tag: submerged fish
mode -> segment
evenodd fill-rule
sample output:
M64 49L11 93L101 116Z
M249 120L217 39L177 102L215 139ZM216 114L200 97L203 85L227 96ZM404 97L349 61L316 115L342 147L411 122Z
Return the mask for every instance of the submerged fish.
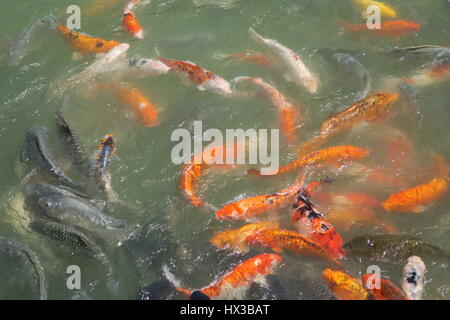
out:
M222 232L215 233L213 237L210 240L211 243L219 249L223 250L226 249L230 249L240 253L246 253L249 249L247 241L247 237L254 235L262 230L276 228L278 227L278 224L274 222L269 222L263 221L257 223L247 224L237 229L231 230L226 230Z
M318 50L320 53L329 58L337 62L343 66L347 71L352 73L357 76L357 81L362 85L362 89L358 92L354 94L357 101L364 99L367 96L371 89L371 78L369 73L365 67L361 63L358 59L351 55L350 54L329 49Z
M11 257L15 256L15 260L21 263L21 267L26 267L25 264L29 264L31 265L36 279L39 295L40 300L47 300L47 284L45 274L39 259L36 254L28 247L17 242L0 237L0 253L2 256L2 263L5 258L4 253ZM22 270L15 270L16 272L20 272ZM25 275L21 274L22 278Z
M416 46L410 47L396 48L391 51L394 55L400 56L411 57L416 57L429 60L432 59L432 64L442 64L450 61L450 47L446 47L434 45L424 45L422 46Z
M43 183L37 183L35 184L27 184L25 187L25 194L26 196L37 200L41 197L45 196L54 195L59 195L73 197L79 197L85 199L89 199L89 197L82 193L77 190L63 186L58 186L53 184Z
M134 231L135 226L130 226L123 220L103 213L90 203L79 198L75 198L58 195L50 195L52 196L42 197L38 201L41 208L45 210L46 214L68 224L83 228L84 229L100 236L105 236L122 241Z
M370 293L361 285L357 279L352 277L344 272L339 270L325 269L322 274L331 290L337 299L342 300L367 300L371 299Z
M280 131L282 135L287 142L292 144L296 142L297 137L296 132L299 126L300 116L299 108L291 102L280 92L275 88L260 78L242 77L238 77L233 80L235 84L243 81L247 81L252 83L258 87L262 96L270 102L277 110Z
M406 83L414 87L425 87L437 84L446 81L450 78L450 62L445 62L447 63L442 64L429 68L427 68L418 72L412 76L405 79L404 80Z
M282 261L282 256L275 254L260 254L244 261L232 269L232 270L210 285L198 290L212 299L231 299L242 298L243 293L245 293L255 281L262 281L265 275L272 274ZM191 297L193 291L179 288L177 290Z
M26 134L26 141L21 157L23 161L28 162L32 160L36 161L45 172L64 183L74 187L79 186L73 180L67 177L53 158L52 152L48 140L48 129L40 126L32 126Z
M365 149L349 145L343 145L339 146L335 146L312 152L283 166L279 167L276 171L266 173L266 175L281 175L296 169L302 168L309 165L318 164L340 165L342 163L364 158L368 155L369 151ZM261 175L260 171L255 169L249 169L247 173Z
M370 235L366 236L359 236L343 245L349 255L382 261L384 260L393 261L405 260L412 255L424 255L431 256L435 258L443 257L447 259L449 258L448 254L438 247L425 243L419 238L401 235Z
M275 60L282 65L285 79L305 88L311 93L316 93L318 88L319 82L316 76L308 69L299 56L290 49L279 43L278 41L270 39L266 39L261 36L251 27L249 30L250 37L256 42L266 47L276 58Z
M195 84L200 91L209 90L216 93L224 95L231 95L232 93L231 87L228 81L213 73L195 64L189 62L185 62L176 60L167 59L162 57L157 57L157 59L164 63L168 67L181 75L186 79L188 79L191 83Z
M355 125L364 121L375 121L383 119L387 116L392 109L394 100L395 102L398 98L398 94L379 93L368 96L364 99L354 103L343 111L333 116L324 122L322 124L319 130L319 134L315 137L301 146L299 151L300 155L310 152L314 149L318 148L331 138L340 133L352 129Z
M417 23L409 21L401 20L396 20L384 21L380 23L380 29L368 29L367 24L351 24L344 21L338 20L338 23L344 26L348 30L352 32L370 32L381 36L385 36L397 39L409 33L416 33L421 29L421 25Z
M397 287L390 281L386 279L374 279L375 275L373 274L364 274L361 276L361 280L368 291L371 292L375 299L376 300L408 300L405 294ZM379 284L380 288L377 288L377 284Z
M389 198L382 203L384 209L389 212L393 211L396 212L408 212L419 213L426 210L447 192L448 188L448 183L446 179L442 178L433 178L430 182L408 189L390 195Z
M271 194L261 195L243 199L226 205L217 211L215 215L218 220L230 219L239 220L244 220L256 217L270 211L285 207L292 201L298 191L302 188L302 184L295 184L277 193Z
M403 292L407 295L408 299L413 300L421 300L424 288L424 283L425 265L420 257L416 256L408 257L407 263L403 269L402 280L402 286Z
M64 118L61 111L55 113L56 122L59 130L63 138L64 142L67 146L69 151L72 162L81 170L84 171L86 168L86 151L77 133L72 127Z

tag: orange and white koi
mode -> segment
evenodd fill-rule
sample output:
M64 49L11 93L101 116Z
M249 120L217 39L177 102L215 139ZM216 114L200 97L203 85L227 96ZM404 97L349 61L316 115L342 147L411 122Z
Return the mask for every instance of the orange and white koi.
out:
M376 279L374 274L363 274L361 277L364 286L373 296L377 300L408 300L405 294L396 286L389 280L385 279ZM381 286L377 289L377 285Z
M107 53L113 48L123 43L111 40L106 40L92 37L88 35L76 32L65 26L66 25L58 24L57 29L62 35L70 44L73 50L84 54L91 53L96 53L94 54L102 53Z
M342 163L364 158L368 155L369 151L365 149L349 145L343 145L339 146L335 146L315 151L289 163L287 165L279 167L277 171L266 173L266 175L281 175L296 169L315 164L321 164L338 165ZM247 173L261 175L260 171L255 169L249 169Z
M342 25L348 30L352 32L358 32L365 31L373 33L380 36L384 36L393 38L397 39L409 33L417 33L421 29L421 25L417 23L409 21L401 20L393 20L381 22L379 29L369 29L366 24L351 24L344 21L338 20L337 22Z
M290 49L275 40L262 38L253 28L249 28L249 35L255 42L264 46L275 56L275 60L283 67L284 75L285 79L298 85L306 88L307 91L314 94L318 91L319 82L317 78L306 66L297 54Z
M385 93L379 93L368 96L362 100L356 102L343 111L325 121L320 127L318 135L300 147L299 154L303 155L319 147L332 137L342 132L352 129L355 125L364 121L375 121L383 119L388 115L392 108L392 103L398 99L399 95L395 93L391 94Z
M450 63L446 64L442 64L434 67L430 69L426 69L416 74L409 78L404 79L405 82L410 85L416 87L423 87L438 84L442 82L450 80Z
M421 300L424 288L424 276L426 269L425 265L421 258L417 256L410 256L407 263L404 267L402 275L402 284L401 284L403 291L410 300Z
M219 94L226 95L231 95L232 93L230 83L226 80L217 75L212 72L192 63L175 60L168 59L161 57L157 57L157 59L164 63L166 66L185 77L195 84L200 91L209 90Z
M216 233L214 235L210 240L211 243L219 249L222 250L230 249L236 252L241 253L246 253L249 249L248 245L246 241L248 236L254 235L259 232L263 230L268 229L278 228L278 223L274 222L262 221L257 223L247 224L237 229L231 230L227 230L222 232Z
M215 215L218 220L230 219L239 220L244 220L254 218L264 213L285 207L291 202L297 192L302 188L302 184L296 184L274 194L261 195L243 199L226 205L217 211Z
M326 221L322 213L319 212L313 205L310 200L310 192L305 188L298 193L293 205L292 218L293 223L301 234L305 234L320 245L330 254L334 257L340 259L345 256L345 251L342 247L343 243L343 239L340 235L330 223Z
M122 12L123 16L122 17L122 22L124 29L135 37L139 39L143 39L144 37L144 33L142 28L140 24L136 18L133 9L135 6L141 2L141 0L132 0L125 6Z
M234 78L234 84L244 81L248 81L258 86L263 97L269 101L277 109L278 113L279 125L281 133L288 143L296 143L296 131L299 127L300 115L299 108L292 103L280 92L275 88L260 78L242 77Z
M103 83L98 85L99 87L110 91L116 95L122 103L130 107L133 111L137 119L145 126L150 128L159 125L158 114L156 109L148 98L139 90L127 84L123 83L113 82L108 83Z
M446 179L442 178L435 178L427 183L389 195L389 198L382 203L384 209L389 212L408 212L419 213L424 211L433 204L447 192L448 188L448 183Z
M339 270L333 270L328 268L323 271L322 275L327 282L329 287L333 293L336 298L342 300L367 300L371 298L371 294L362 286L356 278L352 277L344 272Z
M235 267L228 273L210 285L199 290L200 291L212 299L230 299L243 298L243 294L255 281L263 281L264 277L269 274L272 274L275 270L282 262L282 257L277 254L261 254L246 260ZM190 297L193 291L185 289L179 288L177 290L185 294Z
M265 229L252 235L248 236L246 240L249 245L261 247L268 247L276 253L280 253L286 250L293 251L296 255L319 257L331 262L336 265L340 265L340 262L323 248L320 244L309 238L301 235L293 231L275 228L270 229Z

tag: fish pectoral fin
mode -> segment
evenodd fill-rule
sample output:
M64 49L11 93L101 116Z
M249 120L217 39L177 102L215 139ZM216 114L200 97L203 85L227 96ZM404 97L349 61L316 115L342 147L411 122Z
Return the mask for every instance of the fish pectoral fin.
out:
M197 88L197 89L201 91L205 91L206 90L202 85L198 85Z
M427 210L429 207L421 205L419 206L418 206L411 211L414 213L421 213Z

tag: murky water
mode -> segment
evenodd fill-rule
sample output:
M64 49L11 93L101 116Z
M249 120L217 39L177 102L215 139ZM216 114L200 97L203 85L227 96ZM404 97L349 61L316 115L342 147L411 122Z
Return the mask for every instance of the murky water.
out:
M140 126L115 98L88 89L86 85L72 87L61 97L52 94L61 82L81 70L92 57L79 61L73 60L71 47L48 25L43 25L33 36L29 45L29 52L18 66L9 66L3 53L0 71L0 196L0 235L27 245L40 256L48 281L48 297L52 299L90 298L115 298L134 299L141 286L163 279L162 268L164 264L189 288L206 286L237 263L263 250L252 250L246 256L217 251L208 241L214 232L239 227L242 223L217 222L210 210L193 208L180 192L178 182L182 167L172 163L170 134L178 127L191 129L195 120L202 120L204 129L273 128L277 126L272 107L262 100L229 98L183 85L176 76L146 77L108 75L133 84L147 94L160 112L161 124L153 129ZM50 14L59 19L64 18L67 5L78 4L82 9L82 31L94 36L131 43L128 57L152 58L157 55L179 60L192 61L228 79L243 75L262 77L298 104L304 119L304 126L298 130L299 142L311 138L322 121L351 104L362 85L340 66L316 53L315 49L332 48L346 50L359 59L372 77L372 94L383 87L387 77L408 77L430 62L422 59L402 59L382 52L397 47L421 45L450 45L450 4L443 0L390 0L386 2L396 8L400 18L422 24L421 32L396 39L347 32L336 23L336 19L363 24L359 10L348 0L264 0L228 1L154 0L136 12L146 34L144 41L132 39L121 30L120 10L127 1L73 0L4 1L1 16L0 46L5 54L17 34L36 21ZM120 285L114 289L108 284L107 267L88 257L72 254L58 245L31 232L26 226L28 213L22 209L22 181L27 173L18 163L26 131L33 124L48 126L55 155L70 176L76 176L57 138L54 114L60 107L79 133L89 152L93 152L103 136L109 133L116 135L118 151L111 164L112 183L121 200L134 205L136 209L115 210L113 214L142 227L140 235L119 248L102 246L112 266L112 276ZM448 79L438 84L416 90L419 114L402 114L388 124L376 123L339 136L333 142L371 148L371 157L363 163L379 167L389 174L398 176L409 187L432 179L432 151L449 160L450 83ZM287 81L268 67L220 60L221 55L261 49L247 36L251 25L264 37L275 39L297 52L320 79L320 90L314 96ZM243 197L278 191L294 182L294 174L272 179L260 179L246 175L244 166L229 171L211 170L202 179L198 187L200 196L216 208ZM388 214L380 210L376 214L394 224L400 233L419 236L428 242L449 251L449 198L447 194L433 207L420 214ZM275 274L287 300L308 297L308 290L299 280L319 278L324 263L284 253L284 265ZM400 190L390 185L379 186L357 182L359 177L347 178L324 167L315 170L314 177L336 176L335 182L326 187L327 192L365 192L384 200L390 192ZM427 266L425 299L450 299L450 284L448 260L424 258ZM386 125L402 130L414 145L414 154L403 159L399 171L389 171L382 163L388 136ZM81 266L82 290L68 290L66 268L71 265ZM377 226L364 224L340 232L346 241L357 235L384 232ZM403 264L381 263L383 274L399 285ZM345 260L344 265L348 273L358 276L370 262L360 263L354 260ZM285 163L296 155L294 148L282 147L280 160ZM283 226L289 228L289 209L276 213ZM265 298L268 294L263 290L252 290L246 298ZM23 295L17 292L12 296L29 298L24 288ZM9 296L0 285L0 296ZM47 179L42 175L32 179Z

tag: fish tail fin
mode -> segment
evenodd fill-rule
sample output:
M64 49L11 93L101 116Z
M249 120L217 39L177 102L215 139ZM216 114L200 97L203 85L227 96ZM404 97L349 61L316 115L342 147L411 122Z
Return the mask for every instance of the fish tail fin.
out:
M251 27L249 29L249 35L251 39L258 43L264 43L265 41L265 39L260 35Z
M189 297L191 296L191 291L187 289L181 288L182 285L180 280L176 278L174 274L169 271L167 264L164 264L162 267L163 273L167 280L175 287L177 291L182 293Z

